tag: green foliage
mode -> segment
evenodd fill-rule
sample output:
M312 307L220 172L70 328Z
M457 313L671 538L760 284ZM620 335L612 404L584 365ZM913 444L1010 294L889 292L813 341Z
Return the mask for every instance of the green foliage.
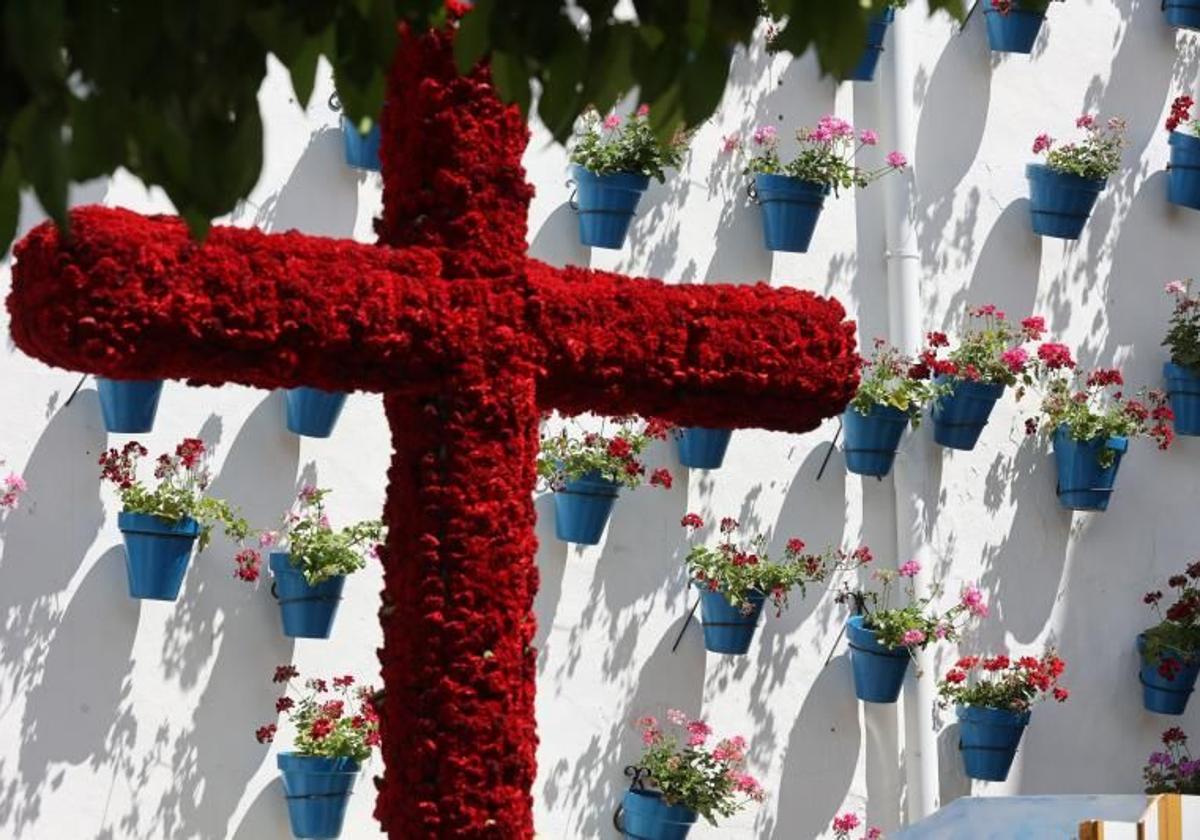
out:
M331 490L307 486L300 491L295 508L285 516L282 538L287 541L290 564L304 574L307 583L312 586L336 576L351 574L365 567L367 555L374 553L384 538L385 528L381 520L370 520L359 522L336 531L332 529L325 511L324 500ZM275 542L276 536L272 533L265 542Z
M981 591L974 585L965 585L959 602L944 612L931 611L930 606L943 594L940 585L933 585L926 597L918 597L912 579L921 569L919 562L911 559L897 570L876 570L871 577L883 584L879 590L855 589L846 584L836 598L837 603L850 604L864 615L863 626L875 632L879 643L888 648L922 649L938 641L956 641L959 637L960 625L971 616L982 618L989 614ZM904 589L908 602L900 607L891 607L892 589L900 578L910 580Z
M858 133L850 123L831 115L822 116L814 129L803 128L796 131L795 137L800 145L800 152L789 162L784 163L779 155L777 129L772 125L761 126L752 135L754 150L747 164L746 173L782 175L828 186L835 191L855 187L864 188L885 175L903 169L907 164L906 158L897 151L888 155L888 165L872 170L861 168L854 163L858 152L868 145L875 145L877 137L874 131L866 130Z
M303 690L298 699L286 694L276 702L276 711L286 713L295 729L294 748L297 753L311 757L350 758L360 762L369 758L373 748L380 744L379 719L373 703L373 692L370 686L354 686L354 678L348 675L332 678L332 686L323 678L310 678L303 683ZM276 730L273 724L259 729L257 737L260 742L272 741ZM277 669L276 683L282 677L299 676L293 667L283 666Z
M1168 583L1176 600L1164 610L1162 606L1163 594L1162 590L1146 593L1142 601L1154 610L1159 619L1159 623L1144 631L1145 643L1143 657L1146 662L1155 663L1168 658L1176 660L1175 666L1183 665L1178 659L1186 660L1190 664L1200 653L1200 561L1189 564L1185 572L1170 576ZM1174 675L1171 667L1167 666L1171 679Z
M641 457L652 441L665 439L668 429L666 424L652 419L643 426L634 418L621 417L605 420L599 432L583 432L577 426L574 430L563 429L560 434L542 438L537 465L538 475L554 490L560 490L566 483L592 473L630 488L636 488L645 480L646 466ZM652 485L671 487L671 476L664 468L652 472L649 480ZM607 433L609 422L615 426L615 433Z
M1125 122L1119 118L1111 118L1102 124L1090 115L1083 115L1075 123L1086 132L1082 142L1054 146L1054 140L1042 134L1035 141L1034 152L1046 151L1046 165L1054 171L1092 180L1104 180L1119 170L1123 150L1127 144L1124 135L1126 128Z
M598 112L591 110L584 114L570 160L597 175L631 173L652 177L661 182L665 181L664 168L679 168L690 138L681 131L666 142L661 142L650 128L647 109L641 107L636 113L623 120L615 114L602 120Z
M230 212L258 181L262 163L262 123L257 96L271 53L288 68L298 102L308 105L320 55L331 63L340 100L355 125L379 114L399 18L419 27L446 25L444 0L212 0L200 4L191 0L5 0L0 18L0 234L0 252L6 251L15 229L18 189L32 188L48 215L64 222L68 183L104 176L122 166L147 184L161 186L197 234L204 234L211 219ZM490 56L499 95L529 111L534 84L539 88L538 115L559 141L566 141L578 116L591 104L604 112L635 87L653 110L650 125L660 139L671 138L680 127L697 127L714 112L726 85L732 47L750 42L762 12L778 21L777 47L799 56L813 46L826 70L844 77L858 61L870 17L890 4L888 0L865 3L822 0L769 0L761 10L759 0L638 0L636 22L613 17L616 0L480 0L462 22L455 56L464 70ZM962 17L962 0L931 0L930 7Z
M1173 281L1166 286L1166 292L1174 296L1174 307L1170 320L1170 327L1162 344L1170 349L1171 360L1174 364L1200 372L1200 295L1196 295L1191 292L1192 279L1182 281Z
M851 406L861 414L868 415L875 405L890 407L908 414L913 427L918 427L925 405L950 392L951 386L947 383L938 384L929 379L929 371L903 355L895 348L888 346L880 339L875 340L873 357L863 363L863 373L859 388L851 402Z

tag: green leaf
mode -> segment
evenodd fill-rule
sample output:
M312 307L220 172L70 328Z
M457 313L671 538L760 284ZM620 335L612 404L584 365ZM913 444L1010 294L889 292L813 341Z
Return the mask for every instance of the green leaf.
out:
M528 75L525 66L519 57L503 51L494 51L491 59L492 81L502 101L517 104L523 114L528 114L531 100L531 94Z
M19 180L19 170L15 156L11 153L6 153L0 166L0 256L7 253L16 231L20 213Z
M467 74L486 53L491 43L490 29L495 5L494 0L479 0L470 12L461 19L454 43L454 55L457 68L461 74Z
M15 119L13 127L13 141L17 151L17 158L23 172L31 184L44 211L61 226L66 224L68 178L68 162L63 136L63 119L60 113L48 106L31 104Z
M318 63L320 56L331 51L332 39L332 30L326 30L320 36L308 39L287 64L294 92L302 109L307 109L314 88Z

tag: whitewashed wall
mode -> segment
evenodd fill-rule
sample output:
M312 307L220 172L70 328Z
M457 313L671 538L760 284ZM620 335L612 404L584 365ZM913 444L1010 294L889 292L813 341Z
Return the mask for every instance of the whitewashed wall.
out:
M0 836L18 838L287 838L272 751L253 742L253 728L272 717L271 667L293 657L302 671L375 674L377 571L352 577L332 640L286 642L269 594L235 582L223 539L193 562L179 603L136 602L126 596L115 495L99 486L94 460L107 441L91 384L64 406L78 376L30 361L9 344L0 358L0 379L8 388L0 452L31 484L21 508L0 522ZM551 501L539 497L539 779L534 792L540 837L615 837L609 822L637 748L629 720L675 706L706 715L720 733L740 732L752 740L751 763L771 793L763 807L694 837L793 839L822 836L836 810L864 807L885 828L899 824L903 807L893 711L860 712L843 649L824 666L845 613L819 590L762 628L747 658L706 657L697 626L671 651L688 605L684 590L682 513L732 515L782 541L795 534L813 545L867 542L885 564L897 561L891 483L846 476L838 453L820 483L814 480L836 425L802 435L738 432L722 471L678 476L671 492L645 489L623 495L601 547L568 547L553 540ZM944 16L925 21L918 2L914 102L920 110L913 158L927 328L953 330L965 306L992 301L1017 316L1037 313L1090 364L1121 364L1129 380L1157 385L1168 305L1162 283L1195 272L1200 252L1200 216L1165 203L1166 138L1160 127L1171 97L1194 84L1200 65L1198 42L1164 27L1157 0L1073 0L1055 9L1032 57L992 57L979 17L962 32ZM1069 705L1039 708L1008 783L975 786L974 793L1136 792L1142 759L1167 721L1141 712L1132 639L1147 622L1139 595L1197 555L1190 518L1199 486L1200 444L1184 439L1167 455L1138 443L1125 461L1109 513L1073 516L1056 506L1052 461L1043 445L1025 439L1012 401L1004 403L974 453L946 452L930 478L942 501L933 530L939 569L950 587L978 578L993 600L993 615L970 642L1033 651L1054 642L1068 661ZM769 58L758 48L738 55L723 106L697 137L688 166L647 195L625 251L590 253L578 245L563 152L537 128L525 161L538 191L530 217L531 253L552 263L590 265L692 283L766 280L836 295L859 322L863 338L887 334L882 187L829 204L808 255L772 255L762 249L758 210L746 202L739 170L717 154L721 136L770 121L787 130L832 111L864 127L879 127L879 87L822 81L812 59ZM331 441L298 440L283 429L281 396L242 388L192 389L173 383L164 394L155 431L139 437L157 452L194 433L217 446L216 489L263 525L275 519L304 480L331 486L334 521L379 515L390 443L378 396L356 395ZM266 167L259 186L231 222L370 241L381 181L345 168L326 81L302 114L280 69L274 65L260 98L266 111ZM1127 117L1132 144L1080 243L1039 240L1029 232L1024 168L1035 133L1065 136L1082 109ZM73 201L164 211L170 204L126 175L78 187ZM953 720L936 710L927 714L939 735L942 802L972 791L959 769ZM363 779L344 837L374 837L372 785ZM22 232L41 219L32 200L23 207ZM1180 721L1200 738L1200 705ZM651 458L678 469L672 449L663 445Z

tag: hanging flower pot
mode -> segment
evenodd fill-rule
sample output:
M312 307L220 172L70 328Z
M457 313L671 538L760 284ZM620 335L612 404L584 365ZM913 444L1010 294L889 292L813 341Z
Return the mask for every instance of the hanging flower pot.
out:
M177 599L195 542L200 532L199 523L190 517L175 521L166 520L153 515L121 511L118 515L118 526L124 537L128 584L131 597L145 599L173 601Z
M1171 27L1195 30L1200 30L1200 0L1163 0L1162 7L1166 21Z
M1067 173L1057 172L1042 164L1029 164L1026 171L1030 186L1030 200L1033 232L1039 235L1076 241L1080 237L1101 191L1106 187L1107 179L1090 179Z
M556 537L565 542L597 546L606 527L621 486L618 482L602 477L599 472L593 471L578 478L567 480L563 487L554 492Z
M1044 13L1013 9L1003 12L993 7L985 9L985 19L990 49L997 52L1005 52L1023 54L1031 53L1045 19Z
M292 752L284 752L276 756L285 793L293 837L331 839L340 837L348 803L359 773L359 762L347 757L332 758L317 756L307 756Z
M850 650L856 697L865 702L890 704L896 702L900 694L911 657L909 649L905 647L890 648L880 644L876 632L863 626L864 615L854 615L847 620L846 629Z
M701 609L706 650L714 653L743 655L748 652L761 615L765 596L759 592L750 592L746 594L747 606L733 606L721 592L705 588L701 594Z
M935 381L950 387L950 392L934 401L932 413L935 441L940 445L953 449L969 451L974 449L996 403L1005 390L1004 383L980 382L940 376Z
M623 835L631 840L684 840L699 817L697 812L681 804L669 805L663 800L662 794L656 791L632 790L626 792L623 802Z
M1137 648L1140 663L1139 680L1142 686L1143 706L1147 711L1167 715L1183 715L1200 671L1200 657L1170 648L1163 649L1151 657L1146 655L1147 641L1144 633L1137 636Z
M884 477L891 471L901 438L910 419L908 414L892 407L874 404L866 416L852 406L843 413L843 448L847 471L858 475Z
M884 50L884 42L889 27L895 17L895 10L891 6L872 18L868 26L867 46L858 63L849 78L853 81L868 82L873 81L878 63L881 55Z
M1200 435L1200 372L1168 361L1163 367L1166 388L1174 418L1174 430L1176 434L1191 436Z
M572 169L576 187L576 199L581 243L586 246L610 249L622 248L642 195L649 187L650 177L634 173L616 173L597 175L577 165Z
M1002 709L957 706L955 711L960 722L959 747L963 758L966 775L974 779L989 781L1006 781L1022 736L1031 716L1029 711L1019 712Z
M1103 437L1085 441L1073 440L1067 424L1061 424L1054 433L1053 445L1058 477L1057 490L1061 506L1069 510L1092 511L1103 511L1107 509L1121 460L1128 447L1128 438L1119 436Z
M347 394L342 392L331 392L309 387L290 388L286 393L286 421L288 430L298 435L319 438L326 438L330 437L344 406Z
M808 251L825 199L831 192L829 185L784 175L756 174L754 180L754 199L761 206L765 247L772 251L803 253Z
M111 433L144 433L152 430L158 404L163 386L163 380L116 380L96 377L105 429Z
M1173 204L1194 209L1200 209L1200 137L1176 131L1169 137L1170 153L1170 162L1168 168L1168 200Z
M732 434L732 430L724 429L711 429L694 427L678 430L676 437L679 457L682 465L690 468L703 469L717 469L722 465Z
M362 134L354 124L347 117L342 116L341 124L346 162L350 167L370 171L381 171L380 151L381 129L378 121L374 121L368 133Z
M268 565L274 576L272 592L279 602L284 636L288 637L322 639L329 638L342 596L346 575L334 575L315 585L308 584L303 573L292 565L288 552L271 552Z

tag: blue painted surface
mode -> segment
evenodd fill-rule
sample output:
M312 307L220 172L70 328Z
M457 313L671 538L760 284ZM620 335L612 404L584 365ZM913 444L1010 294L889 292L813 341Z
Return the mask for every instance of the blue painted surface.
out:
M624 837L630 840L684 840L698 817L698 813L681 805L667 806L658 792L629 790L623 799L624 811L623 817Z
M604 478L594 471L576 479L568 481L564 487L554 493L556 537L565 542L587 545L598 545L609 519L621 485L614 481Z
M617 173L598 175L576 164L572 169L576 185L581 243L587 246L610 249L622 248L641 197L649 186L650 177L634 173Z
M284 636L297 638L327 639L331 634L333 624L341 601L345 580L345 575L334 576L310 587L302 573L291 565L289 553L283 552L272 552L269 559L269 567L274 576L274 592L279 601Z
M330 437L343 409L347 394L340 392L331 392L309 387L290 388L286 393L286 420L288 429L298 435L319 438L326 438Z
M868 27L867 45L858 63L848 78L853 81L868 82L873 81L877 67L884 48L884 43L888 29L895 17L895 10L889 7L872 19Z
M1022 797L966 797L957 799L930 816L908 827L887 834L888 840L1024 840L1077 840L1079 823L1086 819L1136 822L1147 806L1149 800L1144 794L1131 795L1030 796Z
M109 433L144 433L152 430L158 404L163 386L163 380L115 380L97 377L97 387L105 428Z
M754 178L757 200L761 206L765 247L772 251L803 253L808 251L826 197L830 194L830 186L783 175L759 174Z
M1099 195L1107 185L1107 179L1089 179L1066 173L1058 172L1042 164L1029 164L1025 170L1030 187L1030 205L1032 230L1039 235L1055 238L1075 240L1081 236Z
M907 648L892 649L880 644L874 631L864 627L864 616L856 615L847 620L846 628L850 651L856 697L865 702L891 704L898 700L911 657Z
M135 598L172 601L176 600L187 568L195 541L199 533L199 523L188 517L174 523L151 515L121 511L118 516L118 526L124 537L127 575L130 595Z
M347 805L359 772L359 763L350 758L332 758L304 756L286 751L277 755L277 765L281 772L293 837L326 840L339 837L342 830Z
M725 654L742 655L748 652L760 617L765 597L760 593L752 592L747 595L752 607L749 613L743 613L741 607L733 607L722 593L703 589L701 596L701 606L705 645L707 651Z

